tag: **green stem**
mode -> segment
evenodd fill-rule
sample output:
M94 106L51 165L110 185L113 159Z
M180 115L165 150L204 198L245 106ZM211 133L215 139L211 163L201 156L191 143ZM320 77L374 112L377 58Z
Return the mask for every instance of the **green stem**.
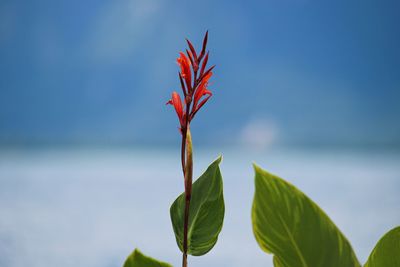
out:
M182 266L187 267L187 261L188 239L188 234L189 216L190 204L192 188L193 165L192 148L192 142L190 129L188 124L186 134L186 151L185 169L184 173L185 179L185 199L184 222L184 230L183 249L183 253Z

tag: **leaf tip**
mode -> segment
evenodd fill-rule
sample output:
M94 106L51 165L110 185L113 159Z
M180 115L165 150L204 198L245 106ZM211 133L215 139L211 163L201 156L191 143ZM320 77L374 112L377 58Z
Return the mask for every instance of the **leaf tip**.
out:
M218 165L222 162L223 158L222 154L219 154L217 158L213 161L211 165L216 164Z
M256 174L260 174L270 177L278 178L276 176L268 171L267 171L254 162L253 163L253 168Z
M253 162L252 165L255 172L262 170L262 169L257 163Z

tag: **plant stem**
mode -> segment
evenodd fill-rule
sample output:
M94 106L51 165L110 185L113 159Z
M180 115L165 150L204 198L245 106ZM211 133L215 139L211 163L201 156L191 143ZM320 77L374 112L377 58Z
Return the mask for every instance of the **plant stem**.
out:
M192 149L192 142L190 129L188 124L186 130L185 146L182 146L186 149L183 154L185 157L185 165L184 169L185 185L185 199L184 222L184 232L183 247L182 266L187 267L187 261L188 239L188 232L189 216L190 204L192 188L193 164Z
M192 90L188 93L190 96L188 101L185 97L186 107L186 114L185 126L182 130L182 139L181 154L182 168L184 176L185 196L184 224L183 254L182 257L182 267L187 267L188 236L189 214L192 189L193 164L192 149L192 142L190 128L190 109L192 101L193 95L199 83L197 76L197 70L194 70L194 77Z

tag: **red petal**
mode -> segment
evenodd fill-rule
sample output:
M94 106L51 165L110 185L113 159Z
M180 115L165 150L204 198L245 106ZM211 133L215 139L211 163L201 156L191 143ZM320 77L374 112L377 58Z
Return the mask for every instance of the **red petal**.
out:
M181 85L181 87L185 96L187 95L187 91L184 84L181 74L182 73L179 73L179 77Z
M194 102L193 107L194 105L194 110L196 108L197 104L202 96L203 95L204 87L205 86L199 86L199 87L196 91L194 97Z
M201 77L204 73L205 68L207 64L209 55L209 53L208 51L203 61L200 73L200 75Z
M198 111L209 99L212 95L210 91L210 94L200 102L200 103L192 112L190 118L192 120Z
M210 95L209 95L199 103L199 104L196 111L194 112L197 112L209 99L212 95L211 93Z
M212 70L211 68L210 71L206 72L206 73L203 77L201 83L207 84L208 82L208 81L212 75L213 74L211 70Z
M214 65L206 71L205 72L201 77L200 79L202 80L203 79L207 76L208 76L210 72L214 69L215 65Z
M196 59L194 59L194 57L191 51L186 50L186 52L189 58L190 62L193 67L194 71L197 71L198 69L198 65L196 61Z
M183 125L183 111L182 102L180 96L177 92L173 92L172 94L172 98L167 104L170 102L174 107L179 119L181 125Z
M208 29L203 40L203 44L201 52L199 58L199 60L201 60L205 54L207 44L208 38Z
M212 94L211 91L207 90L208 82L208 81L212 75L212 71L208 72L206 76L204 76L200 84L195 93L194 100L193 109L196 110L198 102L199 102L201 98L205 95L210 95Z
M191 86L191 76L190 61L187 57L183 52L180 52L180 56L177 60L178 63L181 69L182 76L185 80L187 87L189 90L190 92Z
M197 54L191 42L187 39L186 40L191 51L194 57L195 61L199 60L198 59Z

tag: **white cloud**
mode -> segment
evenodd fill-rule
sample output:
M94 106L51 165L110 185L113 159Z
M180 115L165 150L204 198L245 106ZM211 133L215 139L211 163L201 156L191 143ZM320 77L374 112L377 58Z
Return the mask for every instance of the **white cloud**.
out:
M278 135L278 128L276 124L273 120L264 118L258 118L256 119L252 119L245 125L241 131L240 136L240 140L243 145L250 148L259 150L263 150L269 147L275 143L277 139Z

